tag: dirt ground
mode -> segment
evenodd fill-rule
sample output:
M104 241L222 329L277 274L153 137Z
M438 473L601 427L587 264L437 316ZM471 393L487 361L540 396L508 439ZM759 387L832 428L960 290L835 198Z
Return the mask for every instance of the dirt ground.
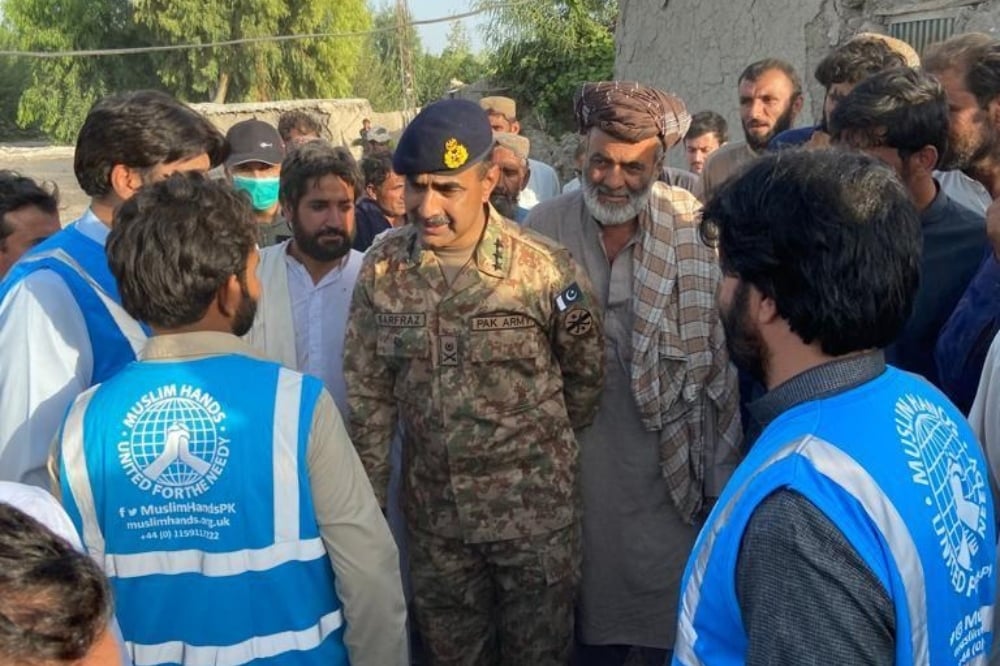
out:
M89 203L89 198L80 190L73 172L73 146L29 146L0 144L0 169L11 169L39 181L47 181L55 184L59 191L61 221L65 225L80 216Z

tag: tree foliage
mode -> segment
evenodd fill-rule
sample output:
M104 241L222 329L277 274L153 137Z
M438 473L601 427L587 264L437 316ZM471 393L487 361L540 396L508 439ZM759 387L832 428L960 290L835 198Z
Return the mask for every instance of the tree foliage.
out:
M17 125L36 128L56 141L72 142L92 102L111 92L140 88L161 88L186 101L265 101L279 99L349 96L364 41L359 37L336 37L126 55L40 59L17 58L0 61L0 74L21 67L21 78L4 76L4 88L17 96ZM372 20L365 0L107 0L0 0L3 21L0 34L16 50L60 51L211 42L260 36L368 31Z
M346 96L349 92L361 52L361 38L316 38L281 42L259 42L240 45L168 52L158 59L157 71L164 84L181 97L198 100L253 102L283 99ZM372 22L364 0L339 0L332 2L317 0L134 0L136 22L147 29L156 43L168 44L198 42L204 43L276 35L355 32L368 30Z
M368 99L375 111L385 111L402 108L403 100L403 82L400 53L402 48L408 48L415 63L423 52L420 38L413 25L405 25L401 34L399 28L398 18L394 7L384 6L374 12L372 18L372 33L364 41L362 58L357 71L354 88L354 96Z
M156 86L156 80L151 75L151 56L138 55L127 58L58 58L30 61L19 57L15 62L24 67L16 112L18 126L36 127L55 140L72 142L86 113L95 100L113 90ZM131 3L126 0L7 0L2 4L4 28L16 49L54 51L73 49L122 48L149 43L141 29L133 22Z
M452 88L452 81L470 84L484 77L488 73L484 60L472 52L470 39L462 23L456 21L451 24L446 40L446 46L439 55L427 53L423 54L418 70L417 95L420 104L423 105L439 98Z
M492 52L490 62L495 73L494 80L507 88L509 94L525 105L531 106L540 120L554 131L568 130L572 124L572 97L579 85L586 81L610 79L613 74L614 55L614 33L618 10L618 0L539 0L529 3L499 5L487 0L477 0L477 6L488 10L490 18L487 40Z
M446 46L439 55L426 52L419 35L412 25L405 22L402 32L395 7L383 6L373 14L373 33L366 41L354 88L356 96L369 99L376 111L401 109L403 104L403 74L400 53L403 48L408 49L413 66L412 97L416 105L422 106L443 96L451 87L452 79L471 84L486 74L486 66L482 58L473 53L467 32L460 22L453 22L446 38Z

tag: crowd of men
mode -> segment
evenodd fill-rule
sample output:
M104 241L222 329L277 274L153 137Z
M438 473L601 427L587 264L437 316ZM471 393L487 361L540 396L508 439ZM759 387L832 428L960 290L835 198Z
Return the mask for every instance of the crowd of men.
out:
M749 63L737 79L741 142L716 111L691 112L679 96L631 81L584 82L572 101L580 137L574 179L561 187L554 168L533 158L511 98L445 99L424 107L397 139L366 121L360 136L362 159L322 138L325 129L306 113L237 123L225 133L165 93L144 91L114 94L93 105L78 135L73 170L91 205L61 231L56 192L12 171L0 174L0 662L17 664L336 664L373 665L951 664L1000 663L994 645L998 529L993 494L1000 468L1000 176L1000 42L983 34L958 35L919 56L899 40L862 33L833 50L815 70L826 96L818 123L802 128L803 84L793 65L772 57ZM690 170L667 166L669 152L680 144Z

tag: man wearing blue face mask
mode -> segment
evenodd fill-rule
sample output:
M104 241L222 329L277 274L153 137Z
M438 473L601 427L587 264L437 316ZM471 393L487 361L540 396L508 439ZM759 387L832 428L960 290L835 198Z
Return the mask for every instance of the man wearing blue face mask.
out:
M226 135L231 147L231 153L225 164L226 175L235 188L246 193L251 200L258 226L258 243L260 247L274 245L291 237L291 231L285 219L280 215L279 196L279 183L282 161L285 154L285 147L278 130L269 123L255 119L240 122L232 126Z

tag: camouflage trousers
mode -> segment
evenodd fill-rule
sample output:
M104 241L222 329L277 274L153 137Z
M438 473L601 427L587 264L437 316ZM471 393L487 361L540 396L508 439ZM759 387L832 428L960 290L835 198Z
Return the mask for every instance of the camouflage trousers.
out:
M467 544L460 540L441 537L418 530L410 529L410 564L416 621L426 648L428 663L432 666L564 666L569 663L573 636L573 608L580 567L579 525L532 537L491 543Z

